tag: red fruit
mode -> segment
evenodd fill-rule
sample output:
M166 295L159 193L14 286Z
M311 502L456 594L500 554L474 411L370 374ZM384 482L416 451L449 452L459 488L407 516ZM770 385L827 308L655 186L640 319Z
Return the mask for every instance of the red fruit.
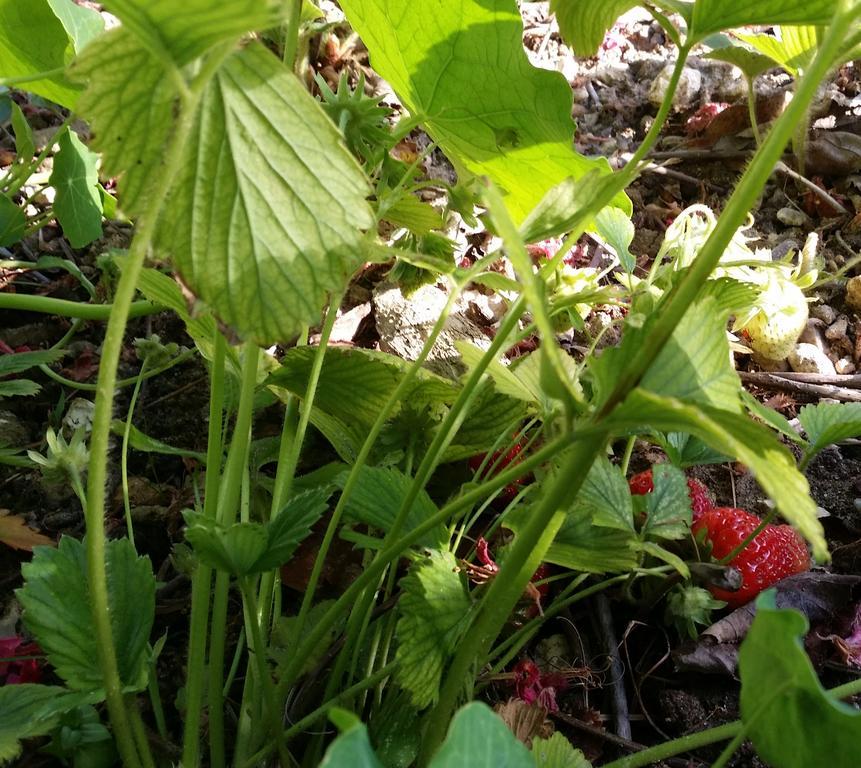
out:
M510 449L503 455L503 451L495 451L486 462L487 453L477 454L468 460L469 466L474 472L478 472L484 462L485 467L480 476L476 476L476 480L483 480L497 475L506 469L512 464L516 464L522 461L519 457L524 445L519 442ZM531 472L504 487L497 498L501 502L507 505L517 496L523 485L531 480Z
M734 608L749 602L762 591L782 579L810 569L810 558L804 539L790 525L776 525L768 524L729 564L741 571L742 583L739 590L732 592L713 587L709 588L715 598L725 601ZM692 527L692 531L696 534L704 530L712 545L712 555L717 561L728 555L748 537L761 522L760 518L741 509L725 507L708 509Z
M695 523L705 512L714 506L709 492L705 485L693 478L688 478L687 482L692 509L692 519ZM633 476L628 480L630 491L634 495L646 495L654 490L652 470L648 469Z

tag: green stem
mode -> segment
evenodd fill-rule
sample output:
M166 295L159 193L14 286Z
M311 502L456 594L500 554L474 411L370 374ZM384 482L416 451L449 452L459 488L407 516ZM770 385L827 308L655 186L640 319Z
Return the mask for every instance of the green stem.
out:
M184 148L192 127L196 103L184 103L181 108L179 118L166 150L160 179L142 214L119 281L103 344L91 436L86 517L86 540L88 583L94 634L97 639L97 655L103 678L107 706L119 752L127 768L138 768L148 759L138 752L124 704L110 617L105 556L106 537L104 525L108 451L117 369L127 323L138 278L155 232L158 216L171 184L184 159Z
M26 75L0 78L0 86L13 88L21 85L45 79L50 79L65 73L65 67L59 67L32 74Z
M641 751L635 754L624 757L602 766L601 768L643 768L660 762L672 756L733 738L742 728L742 721L735 721L724 725L691 734Z
M248 451L251 438L251 426L259 356L259 349L252 345L246 345L242 363L239 404L225 470L218 493L216 519L223 526L229 526L236 518L241 491L242 478L247 461ZM229 585L230 578L228 573L217 571L210 632L209 677L208 697L210 732L210 756L213 767L223 768L225 761L223 696L224 663Z
M757 147L761 146L762 140L762 136L759 127L757 119L755 84L755 78L751 77L746 77L747 89L747 102L749 118Z
M191 613L189 623L188 667L186 686L186 708L184 724L182 765L186 768L198 768L200 761L200 723L202 710L206 644L212 575L212 568L198 562L192 581ZM210 390L207 459L204 505L204 515L213 520L216 514L222 450L226 341L221 333L215 333Z
M302 0L289 0L288 10L288 14L283 26L284 33L283 48L283 62L291 70L295 70L301 23L301 16Z
M89 320L104 321L111 317L115 304L90 304L47 297L19 294L1 293L0 298L0 310L14 310L35 312ZM129 301L127 318L134 318L154 314L162 311L166 308L149 301Z
M137 749L142 761L144 768L155 768L155 763L150 748L146 732L141 715L136 699L133 695L128 695L124 697L127 711Z
M130 402L124 427L121 451L121 477L124 511L128 537L132 545L136 549L135 545L133 525L131 515L128 478L128 449L133 417L137 402L148 364L148 360L144 359L136 381Z

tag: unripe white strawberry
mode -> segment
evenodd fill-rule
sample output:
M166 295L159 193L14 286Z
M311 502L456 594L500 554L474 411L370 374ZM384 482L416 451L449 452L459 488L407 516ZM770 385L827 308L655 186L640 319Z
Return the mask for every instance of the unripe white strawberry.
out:
M794 283L775 274L757 302L761 308L745 325L752 349L761 356L770 360L783 360L792 352L808 320L808 305L802 290Z

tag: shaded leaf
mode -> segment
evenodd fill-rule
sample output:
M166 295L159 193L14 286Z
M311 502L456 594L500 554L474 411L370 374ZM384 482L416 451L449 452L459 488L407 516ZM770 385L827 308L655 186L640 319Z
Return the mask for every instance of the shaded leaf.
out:
M33 158L35 151L35 145L31 128L18 104L14 101L11 101L11 121L15 137L16 155L16 160L19 162L29 163Z
M338 132L297 78L270 51L253 43L226 59L205 91L186 151L184 164L169 195L156 238L156 251L169 256L187 284L225 322L247 339L263 345L286 341L298 333L303 324L316 323L327 292L340 288L351 271L361 262L361 230L373 227L373 217L365 198L371 192L364 174L340 142Z
M137 427L131 425L129 431L129 444L131 448L143 452L179 456L193 459L204 465L206 464L206 454L169 445L140 431ZM119 420L114 420L111 424L112 433L121 436L125 434L126 422Z
M466 625L471 603L457 570L457 563L452 552L435 550L414 562L408 574L401 581L402 596L399 603L400 615L396 630L398 639L396 680L408 692L416 709L423 709L436 701L438 695L445 663L454 650Z
M36 394L41 390L41 386L31 380L25 379L11 381L0 381L0 399L7 397L20 396L32 396Z
M755 51L750 50L739 45L734 45L711 51L704 57L726 62L740 69L748 79L752 79L774 67L774 61L769 57Z
M59 152L55 154L50 181L56 192L54 210L68 240L73 248L81 248L99 238L102 233L102 200L99 192L97 171L98 155L92 152L81 142L76 133L68 129L59 137Z
M591 764L585 757L582 751L574 748L570 742L562 734L556 731L547 739L539 737L533 739L531 752L534 759L536 768L592 768Z
M774 593L769 591L758 597L756 618L740 650L739 666L742 683L740 706L747 734L764 760L782 768L804 768L821 763L824 754L831 768L854 768L858 762L858 744L861 739L861 712L849 705L834 699L824 690L804 649L803 639L809 629L808 619L796 611L775 608Z
M0 355L0 378L29 369L38 365L54 362L62 358L65 354L65 350L52 348L47 350L36 350Z
M47 0L48 4L65 29L73 44L75 54L79 54L88 43L104 31L104 21L100 13L94 9L78 5L72 0Z
M809 445L806 449L806 455L811 456L830 445L845 439L861 436L861 403L822 403L806 405L798 412L798 419L805 432Z
M350 712L334 707L329 711L329 717L342 733L328 747L319 768L383 768L371 745L366 726L360 722L358 718Z
M667 539L679 539L688 536L692 512L686 477L680 469L666 463L655 465L652 469L654 491L645 495L646 507L646 519L642 530L645 536Z
M0 246L9 246L14 244L21 240L26 230L26 216L23 209L4 196L0 195Z
M27 551L32 551L34 546L42 545L55 546L54 540L29 528L22 517L9 514L8 510L0 509L0 542L15 549Z
M555 12L560 31L564 39L579 56L592 56L596 54L607 32L613 25L619 16L640 3L636 0L551 0L550 9Z
M607 161L587 159L572 149L571 90L562 75L531 67L522 45L523 24L514 0L441 0L435 3L415 3L408 0L343 0L342 9L370 51L372 67L388 81L410 112L424 119L428 132L462 172L488 177L508 194L506 202L513 217L520 222L550 187L569 177L577 178L596 168L609 174ZM620 194L618 204L628 206L627 200Z
M380 217L397 226L406 228L416 234L427 234L433 230L442 228L444 224L442 214L430 204L422 201L413 195L408 194L401 197L392 205L388 206L382 213Z
M573 515L590 514L595 524L625 531L632 531L634 527L632 502L628 484L620 469L612 464L606 456L600 456L593 464L574 503Z
M414 479L393 468L383 468L363 466L343 511L348 519L367 524L385 533L391 530L397 514ZM417 496L406 518L401 535L410 531L438 512L438 508L423 488ZM441 524L421 538L416 544L433 548L441 547L448 538L447 529ZM343 489L348 474L345 470L334 482Z
M22 565L25 585L15 593L24 609L24 624L46 653L49 661L71 689L90 692L101 691L102 673L98 662L97 639L93 631L87 584L86 552L83 542L64 536L56 549L41 546L35 550L32 562ZM109 611L121 682L128 688L139 690L146 686L148 662L147 647L155 610L155 580L148 557L138 557L129 539L115 539L106 543L106 562Z

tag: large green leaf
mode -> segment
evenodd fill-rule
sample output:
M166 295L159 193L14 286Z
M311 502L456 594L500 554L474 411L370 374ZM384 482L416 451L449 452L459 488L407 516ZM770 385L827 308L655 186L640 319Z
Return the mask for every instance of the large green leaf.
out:
M523 744L519 742L500 717L485 704L477 701L464 705L453 717L446 739L431 761L429 768L519 768L535 768L535 760Z
M72 42L75 54L79 54L88 43L104 31L104 21L101 15L94 9L78 5L72 0L47 0L48 4L65 29Z
M760 53L779 65L794 76L798 76L800 72L808 67L816 52L819 43L817 27L811 25L795 26L784 25L778 28L779 38L775 35L761 34L745 34L737 33L738 37Z
M805 25L824 25L830 22L834 14L834 0L698 0L693 5L693 14L690 35L692 39L699 40L715 32L750 25L779 25L786 24Z
M200 55L217 43L237 38L246 32L275 26L279 15L279 9L286 6L273 0L234 0L216 4L208 0L184 0L181 4L171 0L108 0L104 5L121 19L124 25L157 56L170 56L176 64L183 65Z
M164 68L124 27L113 30L89 44L70 69L71 76L88 84L79 101L78 110L90 123L93 135L91 146L102 153L102 170L106 175L119 177L120 207L129 215L139 214L154 183L158 183L164 145L173 128L175 93Z
M858 746L861 741L861 711L829 696L823 688L804 649L803 640L810 628L806 617L796 610L776 610L773 590L758 598L756 617L740 649L739 666L742 684L740 705L746 733L753 742L759 755L771 765L781 768L805 768L826 764L831 768L856 768L859 760Z
M691 504L685 475L681 470L669 464L659 464L652 467L654 491L646 496L646 520L643 527L643 533L652 538L675 539L684 538L688 533L692 515Z
M345 516L354 521L364 523L386 533L391 530L397 514L414 479L394 468L382 468L365 466L361 470L345 507ZM401 534L407 533L435 514L439 510L425 490L421 490L409 511ZM448 538L446 528L441 524L418 540L419 545L433 548L442 546ZM336 480L339 487L344 488L348 472L344 471Z
M66 107L73 108L81 89L70 82L61 71L67 64L72 53L68 35L62 24L45 0L0 0L0 77L26 77L46 73L44 77L22 83L23 88Z
M572 514L576 517L590 515L596 525L627 531L634 531L631 496L628 485L620 469L612 464L605 456L600 456L592 465L577 497Z
M92 628L87 581L86 552L83 542L64 536L56 549L48 547L35 547L32 561L22 566L25 583L16 593L24 611L24 624L44 651L59 675L71 689L92 692L102 689L102 673L98 661L97 640ZM138 557L128 538L107 541L106 562L109 610L120 678L125 686L138 690L146 686L148 660L147 647L154 617L155 599L155 580L148 557Z
M534 738L532 744L532 755L535 761L536 768L592 768L591 764L585 757L582 751L574 748L569 740L556 730L548 739L538 737Z
M460 577L454 555L447 551L433 550L426 556L414 562L407 576L401 580L402 595L399 605L401 616L397 624L398 647L396 657L398 664L395 675L400 685L410 693L413 704L421 710L434 702L438 695L444 666L450 654L454 651L464 629L471 603Z
M298 333L303 324L317 322L327 292L341 288L350 272L360 263L361 230L373 226L373 215L365 199L371 190L360 168L339 142L337 130L301 83L276 57L257 43L229 56L206 89L185 155L185 162L170 193L156 235L156 251L169 257L192 290L243 337L263 345L286 341Z
M574 151L571 144L574 127L571 118L571 89L560 74L531 67L522 45L523 24L514 0L445 0L417 3L406 0L343 0L342 8L370 51L372 66L387 80L410 111L425 121L428 131L461 171L489 177L507 193L507 204L513 217L520 222L550 188L568 177L579 178L595 167L609 173L607 161L584 158ZM624 206L629 204L621 194L617 203Z
M338 727L341 732L328 748L320 764L320 768L383 768L383 764L378 759L371 745L366 726L362 723L351 713L338 708L332 708L329 713L329 717Z
M62 687L32 684L0 685L0 765L4 765L18 756L21 752L21 741L33 737L47 734L56 726L61 715L65 712L85 703L93 703L96 699L90 694L73 693Z
M739 460L749 468L763 489L775 502L779 512L800 531L813 546L814 555L821 560L828 559L828 551L822 526L818 519L816 505L810 496L807 480L797 468L793 456L775 438L767 428L744 415L722 410L703 404L688 404L674 398L662 396L637 388L613 412L607 423L609 428L628 433L647 433L652 430L687 432L699 438L716 450Z
M640 385L643 389L688 402L698 402L741 413L740 391L741 383L732 363L726 332L726 313L718 307L716 298L707 296L690 307L642 379Z
M97 167L98 156L87 148L73 131L67 129L59 138L59 151L55 156L50 181L56 192L54 210L68 240L74 248L82 248L102 235L102 200L99 192Z
M563 37L580 56L591 56L597 53L606 33L615 22L617 18L631 8L639 4L638 0L551 0L550 5L551 11L555 12L560 31Z
M807 454L815 454L830 445L848 438L861 436L861 403L819 403L815 405L806 405L799 412L798 417L800 424L804 428L809 446L807 450Z

